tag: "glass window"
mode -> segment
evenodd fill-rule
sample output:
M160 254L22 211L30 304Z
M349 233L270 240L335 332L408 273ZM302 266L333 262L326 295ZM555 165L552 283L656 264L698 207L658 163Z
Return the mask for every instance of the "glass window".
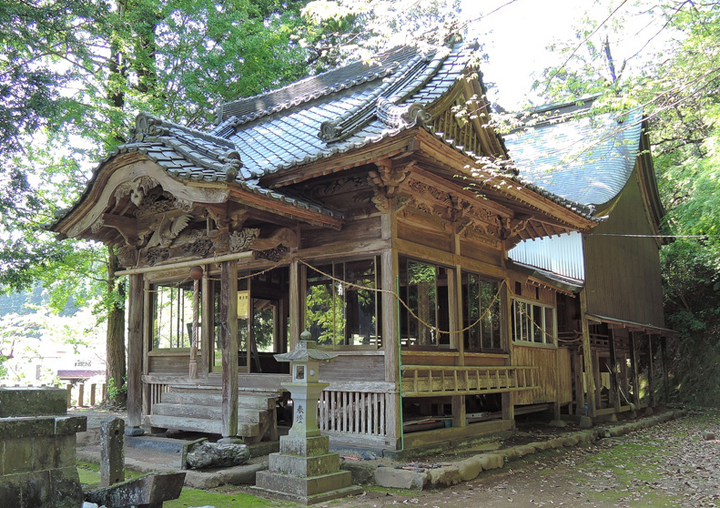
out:
M185 286L179 286L175 284L152 286L153 317L152 332L152 349L174 349L191 347L193 314L193 295L192 284ZM198 349L201 342L198 340Z
M512 325L513 333L513 340L517 342L526 342L540 344L555 344L554 337L556 333L556 313L554 307L537 303L515 299L513 302Z
M501 300L498 295L499 287L498 283L486 281L475 274L463 272L463 317L464 321L463 328L472 327L464 332L464 346L467 351L488 351L493 350L497 351L502 349L500 318Z
M380 347L380 341L378 334L379 326L379 312L378 305L380 300L375 290L378 286L378 267L377 258L373 259L332 263L317 266L317 270L308 269L306 301L306 326L320 346L353 346Z
M405 258L400 258L400 296L407 306L401 305L401 345L405 347L450 347L450 337L448 333L438 333L436 329L449 331L448 278L448 272L446 268Z

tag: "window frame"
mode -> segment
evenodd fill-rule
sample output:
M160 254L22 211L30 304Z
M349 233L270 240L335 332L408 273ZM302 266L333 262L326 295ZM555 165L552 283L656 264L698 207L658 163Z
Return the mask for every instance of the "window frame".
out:
M549 304L527 299L513 297L511 309L511 332L512 342L519 345L528 346L557 348L557 343L555 339L557 335L557 310L555 305ZM528 307L527 314L521 313L518 309L518 305ZM548 331L547 324L547 319L549 315L552 320L551 328ZM522 321L518 323L517 315L523 315ZM541 319L541 323L537 322L537 314L538 312ZM534 340L540 335L541 340ZM532 316L532 322L529 318L528 315ZM522 338L517 338L519 334ZM520 328L520 334L517 333Z

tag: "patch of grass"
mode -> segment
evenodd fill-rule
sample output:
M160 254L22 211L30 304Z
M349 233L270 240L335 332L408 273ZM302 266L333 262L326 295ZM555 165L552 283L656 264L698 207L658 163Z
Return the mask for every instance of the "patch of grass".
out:
M164 502L163 508L182 508L204 506L213 506L217 508L262 508L294 506L301 506L296 504L285 501L273 501L236 490L229 492L224 492L220 489L209 491L188 488L184 488L179 498L175 500Z
M89 486L97 486L100 482L101 477L99 465L94 463L78 461L76 464L81 484ZM127 480L139 477L145 474L126 469L125 474L125 479Z

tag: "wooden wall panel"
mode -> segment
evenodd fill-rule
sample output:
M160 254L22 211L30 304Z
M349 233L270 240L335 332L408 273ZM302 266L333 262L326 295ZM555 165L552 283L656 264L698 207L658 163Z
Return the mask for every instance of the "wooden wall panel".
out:
M153 355L149 356L149 374L170 374L187 375L189 367L189 353L186 355L180 355L176 354L168 355Z
M536 380L541 387L541 389L516 392L514 402L516 404L531 404L555 402L557 395L557 390L555 377L557 349L535 347L513 346L512 361L513 365L524 366L536 366L540 369L535 372Z
M426 365L449 366L455 365L457 354L440 354L432 352L419 352L415 353L402 351L402 365Z
M557 357L558 387L557 386L558 402L563 403L568 403L573 401L572 385L571 357L569 348L559 348L556 353Z
M350 222L345 225L341 231L334 230L327 228L307 228L302 231L301 239L302 249L324 246L340 242L359 242L381 238L380 217L376 216Z
M604 235L650 235L654 233L650 225L644 208L636 173L634 173L620 197L608 220L597 227L592 234L585 238L585 249L588 313L656 326L664 328L663 301L658 246L654 238Z
M356 355L345 354L338 356L335 360L328 362L323 362L320 368L320 378L324 381L328 382L337 381L384 381L385 377L384 359L384 355Z
M466 257L479 261L498 266L501 266L503 258L503 251L500 249L496 249L491 246L461 240L460 245L461 254Z

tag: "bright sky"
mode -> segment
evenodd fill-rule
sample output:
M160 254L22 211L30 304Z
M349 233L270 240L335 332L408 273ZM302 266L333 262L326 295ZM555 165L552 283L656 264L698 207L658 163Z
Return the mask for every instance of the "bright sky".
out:
M516 109L526 94L530 93L532 84L546 66L563 64L563 57L546 49L551 43L573 39L575 32L574 28L587 13L593 19L604 20L622 0L605 0L601 2L590 0L461 0L463 15L466 19L482 19L472 25L469 36L478 39L491 59L481 67L485 82L496 82L498 95L492 95L490 99L508 109ZM628 15L629 5L623 5L612 21L624 19L627 27L619 34L610 33L611 48L617 64L638 52L648 40L652 39L664 22L649 11L639 15L637 10ZM596 42L608 32L602 28L594 38ZM633 60L642 64L642 56ZM657 37L655 46L662 41Z

